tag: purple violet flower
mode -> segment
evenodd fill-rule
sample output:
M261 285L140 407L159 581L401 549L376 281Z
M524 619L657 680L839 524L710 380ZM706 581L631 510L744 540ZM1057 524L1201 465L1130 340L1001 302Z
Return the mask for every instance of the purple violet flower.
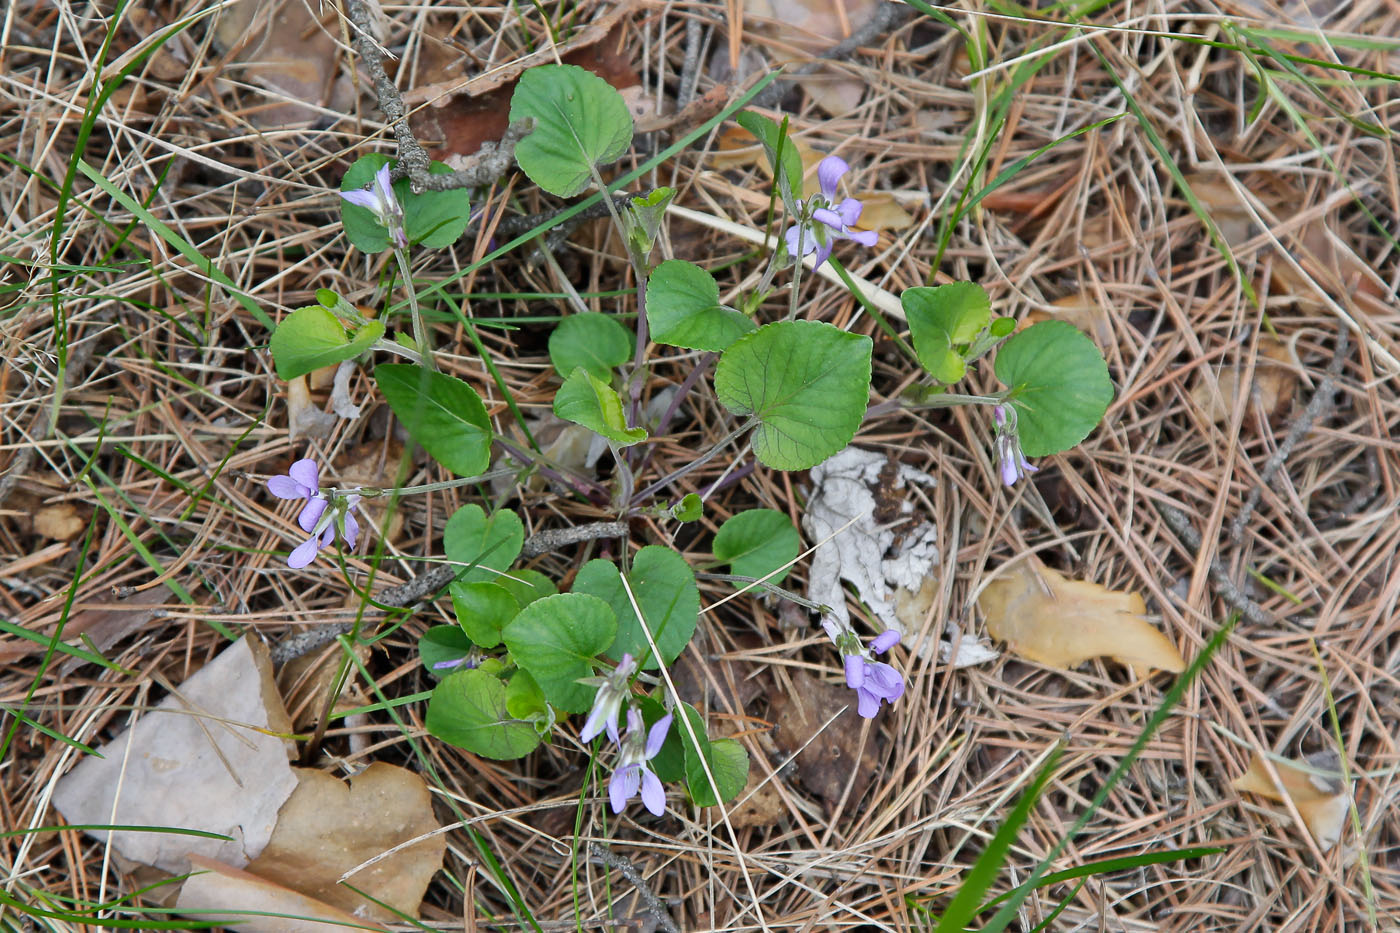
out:
M1014 408L1006 405L996 405L993 410L996 426L994 444L1002 481L1009 488L1019 479L1038 470L1027 461L1022 451L1016 426L1016 417Z
M630 654L624 653L617 666L605 675L580 679L579 683L599 688L580 735L581 742L589 742L605 730L614 743L621 744L617 724L617 718L623 702L631 693L630 680L637 668L636 662Z
M858 714L865 718L872 718L878 713L882 700L893 704L905 691L905 684L901 675L889 664L872 660L864 651L859 654L846 654L844 658L845 675L848 687L857 691L858 701ZM898 631L890 629L873 639L868 646L868 652L875 655L884 654L899 641L900 635Z
M849 169L848 163L836 156L828 156L818 164L817 174L821 195L812 199L811 219L806 222L798 222L789 227L784 235L789 254L795 257L803 257L815 251L817 255L814 268L819 267L831 254L835 239L851 239L867 247L875 246L879 235L874 231L858 231L850 229L858 221L864 206L858 199L848 198L835 205L838 181Z
M309 535L308 539L292 551L287 560L289 568L297 569L308 566L321 548L332 543L338 530L348 548L353 548L358 537L359 527L352 510L361 498L357 495L344 496L319 490L319 468L314 459L306 458L293 463L287 474L271 477L266 484L271 494L282 499L306 499L298 518L298 525Z
M640 711L634 707L628 710L628 730L621 744L622 752L617 767L609 781L608 791L613 812L618 815L625 809L630 799L639 793L647 810L657 817L663 815L665 808L665 793L661 781L646 763L659 753L665 741L673 716L670 712L654 723L649 730L643 733L644 724Z
M385 163L376 173L372 183L364 188L340 192L341 197L347 202L370 210L379 224L385 228L397 248L402 249L407 247L407 239L404 227L405 220L404 213L393 191L389 164Z

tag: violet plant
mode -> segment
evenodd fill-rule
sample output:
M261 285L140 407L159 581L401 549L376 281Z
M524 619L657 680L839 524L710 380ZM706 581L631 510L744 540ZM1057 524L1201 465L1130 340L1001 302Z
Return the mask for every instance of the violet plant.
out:
M512 99L511 120L533 119L535 129L515 148L518 165L541 189L563 198L594 190L609 208L637 282L635 334L609 315L586 311L566 318L550 341L550 357L561 379L552 405L556 416L589 429L612 451L616 466L610 506L619 520L645 515L664 522L700 519L708 490L670 502L664 495L683 475L736 443L772 470L805 470L847 447L865 418L871 380L872 340L821 321L801 319L802 270L838 263L836 248L874 249L879 235L859 228L863 205L839 191L849 163L832 154L816 168L817 189L804 197L802 165L783 125L748 111L736 119L758 138L774 170L773 196L789 217L754 289L736 308L722 304L715 276L694 262L652 259L674 191L664 188L616 205L598 167L622 157L632 143L632 119L620 95L603 80L575 66L547 65L524 72ZM672 547L649 544L618 561L596 558L580 568L567 594L537 570L518 566L525 530L516 513L468 504L449 517L442 534L443 559L459 570L447 589L457 624L430 627L419 645L424 668L437 681L424 718L428 732L490 759L520 758L559 733L568 714L585 716L576 741L589 747L606 735L613 764L606 795L615 813L639 796L648 813L664 814L666 783L680 783L691 803L704 807L735 798L747 781L748 756L737 740L708 738L701 714L667 690L657 670L678 660L696 630L701 605L695 569ZM347 171L339 198L346 235L367 254L393 250L413 335L388 337L382 318L369 319L338 293L321 290L316 305L294 311L278 327L270 343L279 376L292 380L322 366L372 364L375 385L406 430L455 480L392 491L397 495L478 483L491 469L494 448L505 449L474 387L438 369L410 272L410 250L447 246L463 233L472 215L467 192L413 192L383 155L367 155ZM992 316L987 293L972 282L908 289L900 296L915 354L927 377L910 405L992 405L998 473L1007 485L1034 470L1026 457L1051 455L1079 443L1103 415L1112 392L1103 358L1084 335L1066 324L1037 324L1013 336L1014 320ZM803 601L778 587L800 549L798 535L785 514L761 509L736 514L720 527L712 551L736 585ZM317 464L307 457L267 483L273 496L302 501L297 525L310 536L288 558L289 566L305 567L338 536L350 548L357 542L357 498L387 491L322 489ZM645 484L643 442L661 430L713 365L713 393L734 418L733 431L681 469ZM872 719L906 691L903 674L883 657L898 643L899 633L886 630L868 641L825 619L858 715ZM645 424L641 402L655 346L705 353L664 415ZM999 346L993 370L1007 390L987 395L955 395L948 391L976 360ZM784 319L762 322L760 309L785 288L788 310ZM392 354L409 362L379 362L375 354Z

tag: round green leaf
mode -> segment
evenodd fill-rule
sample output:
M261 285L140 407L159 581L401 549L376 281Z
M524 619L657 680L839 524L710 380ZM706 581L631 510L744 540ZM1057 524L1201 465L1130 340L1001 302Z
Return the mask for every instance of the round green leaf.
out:
M528 177L543 189L562 198L577 194L588 185L594 165L615 161L630 145L633 131L632 118L621 95L603 79L574 65L546 65L527 70L520 78L512 97L509 119L512 123L527 118L535 119L535 129L515 146L516 161Z
M540 739L532 723L513 717L506 707L507 687L493 674L477 669L456 672L444 679L432 692L425 718L425 726L430 733L449 743L486 758L502 760L522 757L538 746Z
M534 716L547 715L549 711L544 694L538 684L528 672L519 668L512 676L507 685L506 692L506 706L509 713L519 719L527 720Z
M628 361L632 356L635 340L631 332L611 316L595 312L585 312L565 318L550 335L548 349L551 361L557 373L564 378L580 366L600 380L606 381L611 377L612 369Z
M746 315L719 304L719 287L710 273L691 263L679 260L668 260L659 264L648 279L646 294L646 311L651 337L657 343L691 349L721 352L741 337L756 330L757 326Z
M518 514L508 509L500 509L488 517L480 506L472 504L459 508L448 521L443 531L443 550L448 560L462 566L471 565L458 579L459 583L496 582L500 576L519 556L524 540L524 529Z
M672 509L673 516L678 522L686 523L700 520L704 513L704 503L700 496L694 493L688 493Z
M378 321L372 321L359 328L353 337L347 335L345 328L333 313L320 305L296 309L278 325L271 338L270 345L279 378L290 380L317 369L357 357L383 336L386 327Z
M564 711L578 713L589 709L597 688L576 682L593 675L593 659L613 642L617 631L617 621L613 610L601 599L581 593L570 593L542 598L525 607L502 631L504 642L518 666L528 671L539 684L550 704Z
M426 631L419 643L420 657L424 666L434 678L441 678L452 672L450 668L435 669L434 665L441 662L458 660L469 653L473 647L472 641L468 639L462 630L454 626L433 626Z
M553 404L554 413L562 419L581 425L601 435L617 446L623 447L638 443L648 437L645 428L628 428L621 400L616 390L581 366L574 370L557 392Z
M460 379L413 364L379 364L374 371L375 381L388 403L413 438L442 465L459 476L473 476L484 472L489 465L492 435L490 422L481 399L473 389Z
M718 560L729 563L732 574L760 578L794 561L800 552L800 537L787 515L772 509L752 509L734 515L721 526L713 541L713 553ZM785 568L767 581L776 585L780 583L788 572Z
M392 183L393 192L404 212L405 232L410 243L432 248L441 248L452 244L463 234L470 220L469 192L465 189L412 193L410 182L405 178ZM358 248L368 253L382 252L391 245L388 234L369 209L341 200L342 222L347 236ZM351 191L369 184L380 167L393 160L387 155L372 153L361 157L347 171L342 180L340 191ZM442 162L431 162L429 168L430 174L450 174L454 171Z
M516 568L495 580L495 584L505 589L513 596L520 607L524 607L539 599L557 594L558 590L554 583L540 571L526 568Z
M717 739L708 744L706 757L718 791L718 799L697 757L693 768L687 759L687 788L695 804L699 806L712 806L720 801L729 802L735 799L747 784L749 761L747 752L739 742L733 739Z
M823 322L788 321L766 325L734 343L721 357L715 372L715 392L724 406L736 414L756 416L760 423L754 434L754 451L759 460L774 469L795 470L811 468L844 448L855 435L866 410L871 374L872 342L869 337L850 334Z
M501 631L519 611L520 607L516 599L508 590L494 582L475 582L467 583L453 582L449 589L455 613L461 632L475 644L487 650L501 644Z
M699 613L699 593L693 571L681 555L664 546L647 545L635 554L627 580L665 663L670 664L678 657L693 636ZM637 659L641 669L653 669L658 666L622 581L622 575L614 563L604 560L592 560L580 570L573 585L573 592L590 594L608 602L619 621L616 637L605 653L617 661L625 653Z
M1008 401L1015 409L1022 448L1027 457L1041 457L1064 451L1083 441L1102 418L1114 394L1105 359L1095 345L1083 332L1063 321L1041 321L1012 337L999 350L994 367L997 378L1013 391Z

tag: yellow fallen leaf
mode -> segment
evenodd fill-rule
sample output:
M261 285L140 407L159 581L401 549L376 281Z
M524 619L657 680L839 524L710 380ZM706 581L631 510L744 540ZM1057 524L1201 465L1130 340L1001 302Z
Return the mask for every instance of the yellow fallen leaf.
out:
M1186 665L1173 643L1144 619L1147 609L1139 593L1113 591L1092 582L1070 580L1033 558L1014 565L985 587L977 602L986 617L989 634L1007 643L1012 652L1031 660L1064 670L1094 657L1108 656L1130 666L1180 672Z
M1257 794L1282 804L1286 798L1292 801L1307 828L1322 850L1327 851L1340 840L1350 802L1349 796L1338 777L1328 777L1290 762L1272 759L1280 783L1275 783L1262 757L1255 752L1246 772L1231 784L1238 791Z
M859 192L852 196L862 202L863 208L856 227L865 230L880 230L884 229L897 230L907 228L913 224L914 218L890 192Z
M1298 380L1292 365L1292 355L1284 343L1272 337L1265 335L1260 338L1258 358L1255 365L1251 386L1258 389L1260 403L1266 415L1272 417L1285 413L1294 395ZM1241 389L1241 369L1231 367L1219 372L1215 380L1219 387L1218 394L1207 379L1201 378L1191 390L1190 395L1192 402L1198 409L1207 411L1215 422L1222 423L1229 421Z
M190 855L193 874L183 883L176 906L177 912L207 921L220 922L243 933L335 933L346 930L384 930L388 928L362 916L354 915L302 893L282 886L253 874L202 856Z
M43 537L64 542L73 540L85 530L86 523L73 503L65 502L42 507L33 515L34 531Z
M772 178L772 168L756 138L738 125L724 128L718 136L715 149L709 156L713 167L719 170L756 164L768 177ZM794 145L801 159L804 173L802 198L808 197L820 191L815 169L825 155L815 149L803 139L789 136L789 142Z

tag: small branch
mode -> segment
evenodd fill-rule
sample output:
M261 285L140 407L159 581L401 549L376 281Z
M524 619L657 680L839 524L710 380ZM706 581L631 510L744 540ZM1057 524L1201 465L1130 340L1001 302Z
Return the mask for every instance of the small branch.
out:
M396 608L414 606L433 597L451 583L465 569L455 564L440 564L404 583L390 588L375 597L377 603ZM522 548L522 557L531 558L587 540L609 537L625 537L629 530L625 522L598 522L586 525L541 531L526 540ZM318 649L351 630L352 623L342 622L330 624L283 638L271 648L270 654L273 665L279 665Z
M1264 487L1270 485L1293 451L1321 417L1330 412L1334 404L1335 385L1345 363L1349 346L1347 329L1341 328L1338 333L1333 357L1307 406L1294 421L1280 446L1266 461L1260 475L1259 485L1252 488L1240 510L1231 524L1229 535L1231 540L1237 543L1242 539L1244 529L1258 504Z
M1227 604L1240 611L1249 622L1273 629L1277 621L1264 608L1244 594L1234 582L1219 559L1213 557L1209 564L1209 575L1217 593ZM1181 510L1161 502L1153 502L1167 524L1191 553L1193 557L1199 554L1202 546L1202 539Z
M680 929L659 897L655 894L630 860L614 853L595 842L589 842L587 848L590 859L600 863L610 869L616 870L630 883L634 886L644 907L667 933L680 933Z

